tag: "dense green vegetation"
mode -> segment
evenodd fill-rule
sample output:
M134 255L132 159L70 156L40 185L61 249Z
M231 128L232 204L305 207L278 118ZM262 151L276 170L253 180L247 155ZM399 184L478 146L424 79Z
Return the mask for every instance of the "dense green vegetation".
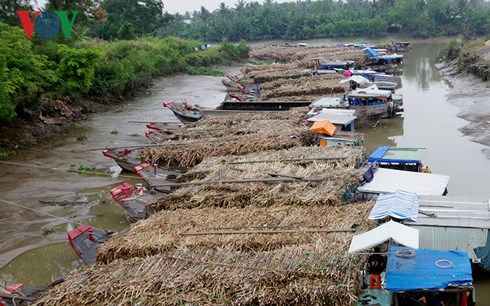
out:
M461 72L468 72L471 65L478 61L479 57L478 53L474 50L477 50L485 45L485 40L478 39L469 42L463 43L453 40L449 41L446 45L441 51L439 58L447 62L457 61L458 69Z
M324 0L310 0L284 3L277 3L267 0L262 4L240 0L232 9L222 3L218 10L211 12L202 7L200 11L175 16L174 20L160 30L160 36L171 35L208 41L220 40L225 36L231 41L273 39L299 39L349 37L371 37L397 33L413 36L430 37L441 35L462 35L470 37L490 34L490 3L480 0L351 0L344 1Z
M55 97L61 93L75 98L84 96L98 98L109 95L121 96L137 90L157 76L164 76L189 71L194 74L201 72L207 74L217 74L215 70L204 68L216 64L228 64L234 60L248 56L249 47L244 43L233 45L224 40L219 48L200 49L202 43L195 40L188 40L172 37L161 39L149 37L111 42L96 40L70 41L65 44L50 40L37 39L27 40L22 29L0 23L0 121L9 121L20 115L27 118L38 114L40 110L49 110L52 106L42 97ZM199 67L193 70L188 67Z

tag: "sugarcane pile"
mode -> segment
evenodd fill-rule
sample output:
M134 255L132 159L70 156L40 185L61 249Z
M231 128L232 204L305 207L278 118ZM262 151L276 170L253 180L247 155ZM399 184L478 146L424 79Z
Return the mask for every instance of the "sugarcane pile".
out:
M369 230L372 224L367 219L373 202L358 204L345 205L333 207L317 205L311 206L289 206L277 205L270 207L262 207L252 206L223 208L219 207L205 207L198 209L182 209L162 211L158 212L148 219L135 223L125 235L111 239L99 249L97 261L101 263L109 263L115 260L149 256L169 252L175 249L189 249L204 248L212 250L218 250L224 248L230 248L252 252L270 251L292 245L302 245L319 242L330 243L343 237L352 237L354 224L356 230Z
M303 77L296 79L281 79L263 84L260 96L260 101L279 100L290 100L291 97L301 97L302 101L314 101L324 96L329 95L341 94L348 90L348 85L338 83L345 78L339 74L331 74L312 77Z
M201 162L205 157L231 155L242 155L267 150L276 150L312 144L314 134L308 131L301 121L300 110L288 112L277 112L281 114L258 114L250 116L228 116L212 118L201 123L194 127L184 128L182 134L189 130L197 136L196 131L203 130L198 140L186 142L178 142L166 141L165 145L146 148L140 152L140 160L147 160L167 166L178 167L191 167ZM240 135L229 135L222 137L206 137L205 129L231 129L235 127L241 130Z
M358 266L366 259L361 256L351 257L345 255L346 240L337 240L324 243L291 246L267 252L250 252L226 249L214 251L181 249L170 253L121 261L115 261L107 265L93 265L81 270L76 271L65 278L65 282L52 289L39 300L37 305L84 305L88 304L107 305L287 305L352 305L355 301L358 282L353 267Z
M356 167L363 156L363 149L359 147L335 147L331 148L313 147L296 147L291 149L257 152L242 157L236 156L221 156L213 158L207 158L202 162L183 175L176 186L183 185L179 189L154 203L152 207L156 211L180 208L189 208L214 206L219 207L231 207L253 205L263 207L277 204L284 205L336 205L340 203L346 187L355 185L363 172Z
M318 46L310 46L306 48L290 47L281 47L270 45L255 49L250 52L252 57L260 57L261 55L270 54L274 55L278 58L287 60L288 61L310 61L318 57L322 61L326 62L343 61L351 60L356 62L356 66L360 66L364 63L366 56L362 49L352 47Z

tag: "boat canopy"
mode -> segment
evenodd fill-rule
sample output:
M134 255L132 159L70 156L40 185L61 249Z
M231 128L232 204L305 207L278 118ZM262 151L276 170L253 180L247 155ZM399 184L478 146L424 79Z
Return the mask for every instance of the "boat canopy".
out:
M366 88L361 88L354 90L347 94L348 97L355 97L353 98L360 97L371 97L388 98L392 95L392 91L390 90L382 90L378 89L377 85L375 84L374 84Z
M351 242L348 253L353 253L371 248L381 244L391 239L401 245L413 248L418 248L419 244L419 230L404 225L394 221L389 221L367 232L354 236Z
M368 84L371 82L366 78L360 75L353 75L345 79L340 81L341 84L346 83L352 81L356 83L361 85Z
M389 169L381 168L377 168L374 174L373 180L359 187L358 191L362 193L374 193L378 194L387 193L392 193L398 190L404 190L415 193L418 195L442 195L445 193L450 177L445 175L427 173L423 173Z
M315 108L331 108L329 107L338 108L346 107L349 105L340 97L323 97L310 104L309 107L310 109Z
M315 122L314 123L309 129L309 130L322 134L326 134L330 136L333 136L335 132L336 128L334 124L328 120L324 119L326 120L323 120Z
M399 190L392 194L382 194L378 197L376 202L372 209L368 219L374 220L378 219L382 219L386 217L392 217L401 220L408 220L416 222L419 211L419 201L417 196L415 193Z
M471 263L467 254L460 251L444 251L424 249L412 250L414 249L405 249L399 246L392 246L389 250L386 272L386 290L394 292L399 292L421 290L442 290L448 287L471 285L473 280L472 275Z
M424 156L426 152L426 148L401 148L386 146L381 146L368 157L368 162L372 163L377 162L384 163L382 162L391 163L419 163Z

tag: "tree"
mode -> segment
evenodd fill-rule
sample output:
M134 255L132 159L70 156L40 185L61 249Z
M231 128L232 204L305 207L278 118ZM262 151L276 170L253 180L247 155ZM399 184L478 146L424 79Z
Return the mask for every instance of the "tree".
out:
M16 13L17 10L32 10L32 6L29 0L0 0L0 22L2 22L14 26L20 24L19 19Z
M61 89L62 93L76 94L77 93L85 93L89 91L94 81L96 61L104 56L103 50L98 47L94 46L87 48L76 49L65 45L61 45L59 51L61 59L57 69L57 74L60 80L62 80Z
M119 31L125 22L133 25L134 34L142 36L156 34L156 31L170 21L173 17L169 14L163 11L164 6L162 0L143 0L139 1L129 0L105 0L101 3L101 7L107 12L107 22L103 25L94 27L94 33L105 39L112 39L125 38L118 35L120 34L124 36L126 35L124 33Z

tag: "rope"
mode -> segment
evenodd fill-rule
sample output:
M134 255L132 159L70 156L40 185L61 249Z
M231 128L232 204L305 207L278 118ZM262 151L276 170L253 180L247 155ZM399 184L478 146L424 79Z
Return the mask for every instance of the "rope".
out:
M453 268L455 267L453 263L451 261L444 259L442 259L437 261L436 260L435 265L439 268L447 269L449 268Z
M7 200L1 199L0 200L8 204L19 207L29 210L55 218L67 221L68 222L80 225L82 225L85 223L81 223L76 221L70 220L71 219L65 217L61 217L48 213L35 209L19 204ZM103 231L106 231L102 229L101 229L91 226L93 229L97 229Z
M52 167L41 166L33 164L17 163L14 162L0 161L0 163L14 165L26 167L30 167L35 168L52 170L62 172L70 172L82 174L87 174L102 175L111 176L112 178L112 174L100 172L88 171L84 171L69 169L58 168ZM135 178L135 176L123 175L118 175L118 177L127 178Z
M398 250L395 253L396 256L402 258L411 258L415 257L416 254L414 250L407 248L402 248Z

